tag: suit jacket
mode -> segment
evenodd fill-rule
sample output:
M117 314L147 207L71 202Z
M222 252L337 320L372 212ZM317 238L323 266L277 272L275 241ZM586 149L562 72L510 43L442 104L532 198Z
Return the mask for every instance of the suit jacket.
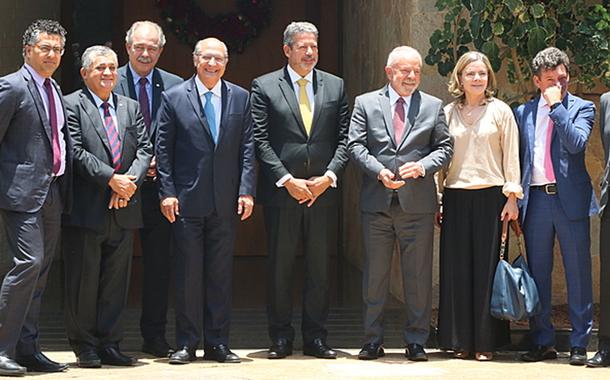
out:
M45 201L52 179L53 156L51 127L42 99L34 81L26 68L22 68L16 72L0 78L0 209L29 213L39 211ZM71 207L72 153L72 143L66 125L58 126L63 132L66 150L66 162L64 175L59 178L64 206L64 212L69 212ZM59 95L62 91L53 79L52 83ZM67 114L62 97L60 96L65 116L67 120Z
M294 207L300 206L284 188L278 188L275 183L287 174L303 179L323 175L328 169L340 177L348 159L346 148L349 112L343 79L315 68L313 74L314 102L314 111L310 136L307 135L300 113L298 102L287 69L284 68L257 78L252 82L252 117L254 125L254 136L262 177L259 183L259 194L261 203L269 206ZM329 188L315 202L320 206L336 204L338 200L336 188Z
M600 213L602 217L608 202L608 196L610 176L609 158L610 156L610 101L610 91L601 96L600 101L600 123L601 139L604 151L605 165L605 169L601 181Z
M110 146L102 119L89 90L83 89L66 96L65 100L68 113L67 122L74 146L74 165L75 169L74 188L74 203L72 213L64 218L64 225L88 228L100 232L104 232L107 213L113 211L117 223L122 227L128 229L138 228L142 226L142 219L139 188L125 207L118 210L109 210L108 205L112 191L108 183L114 172ZM137 102L124 96L112 94L118 123L117 130L121 144L121 166L117 174L135 175L138 189L145 177L152 154L152 148L147 136L145 125Z
M152 122L149 133L150 139L154 146L154 141L156 130L156 115L161 103L161 93L166 90L174 86L183 82L182 78L176 75L155 67L153 70L152 83L152 99L151 118ZM114 93L128 97L137 101L137 92L134 83L134 79L132 73L127 64L118 69L119 81L114 90Z
M180 215L184 217L202 217L210 215L215 209L221 217L236 217L238 195L255 195L254 151L248 91L222 79L221 96L222 108L218 139L218 144L214 143L210 129L202 107L194 77L164 92L157 120L158 124L156 153L158 175L160 183L160 198L177 197L180 205Z
M364 172L361 195L361 210L369 212L387 211L390 207L393 191L385 187L377 178L380 171L384 168L391 170L398 177L398 167L407 162L420 162L425 170L425 176L415 179L407 179L406 184L397 190L400 206L407 213L434 213L437 209L437 195L433 174L449 162L453 153L453 141L449 132L441 100L417 90L412 94L404 132L401 141L395 141L388 88L388 84L382 89L361 95L356 98L350 126L348 149L353 160Z
M585 165L585 148L594 124L595 108L594 104L568 93L563 99L561 104L548 114L554 123L551 139L551 158L556 179L558 194L561 204L569 220L575 220L587 217L598 211L597 203L593 191L590 178ZM530 186L533 168L533 155L535 136L536 117L540 95L517 108L515 114L520 136L520 159L524 196L520 203L520 220L524 223L527 212Z

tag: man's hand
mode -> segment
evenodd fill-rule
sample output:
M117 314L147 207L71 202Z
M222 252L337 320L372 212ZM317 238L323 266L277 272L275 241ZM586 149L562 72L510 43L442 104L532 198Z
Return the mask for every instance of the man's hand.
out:
M132 197L136 190L137 186L134 181L136 180L136 176L132 175L118 174L113 174L108 184L113 191L117 193L120 197L125 199L128 201Z
M397 189L401 187L405 184L405 180L401 180L395 181L393 180L395 176L389 169L385 168L383 169L382 169L378 175L378 179L382 182L385 187L393 190Z
M542 95L544 98L549 107L553 106L556 103L560 103L562 99L562 88L560 83L555 84L557 85L550 86L545 89L542 93Z
M241 216L241 221L248 219L251 215L253 211L254 203L254 198L250 195L239 195L238 200L237 214Z
M292 197L300 203L303 203L307 201L312 199L313 195L308 187L311 183L311 181L295 178L291 178L284 183L284 186Z
M179 216L179 200L175 197L168 197L161 200L160 205L161 211L162 213L170 223L175 222L177 214Z
M322 195L331 185L333 181L328 175L324 175L322 176L316 176L309 178L310 183L311 183L308 187L313 196L307 204L307 207L311 207L320 195ZM304 201L299 203L306 202Z
M417 162L408 162L399 167L399 173L400 177L404 179L413 178L418 178L424 176L424 169L422 164Z
M126 207L128 203L128 199L121 198L119 194L115 192L112 192L110 200L108 205L108 209L118 209Z
M157 168L156 162L156 158L157 157L153 156L150 162L149 167L147 171L146 176L149 177L156 178L157 174L156 166Z

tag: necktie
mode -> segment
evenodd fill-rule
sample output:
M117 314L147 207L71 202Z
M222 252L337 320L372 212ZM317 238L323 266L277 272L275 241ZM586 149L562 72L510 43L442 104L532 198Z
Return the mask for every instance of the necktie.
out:
M310 104L309 99L307 95L306 86L308 82L306 79L302 78L297 81L299 88L299 106L302 119L306 132L308 136L310 135L312 120L312 113Z
M44 82L44 86L46 94L48 98L49 118L52 134L53 165L52 170L55 175L59 172L61 165L61 152L59 140L58 124L57 118L55 101L51 84L50 79L46 78Z
M213 93L209 91L205 93L206 103L204 107L204 112L215 144L217 143L218 136L218 132L216 126L216 118L214 106L211 100Z
M396 144L399 145L401 141L403 135L405 124L405 115L404 106L405 100L401 97L399 97L395 104L395 108L393 118L393 126Z
M151 118L148 93L146 90L146 86L149 80L145 77L141 77L139 80L139 89L138 100L140 105L141 111L147 130L151 129L150 128L151 122Z
M552 133L554 126L553 122L549 114L548 119L548 124L546 134L546 141L544 162L545 174L549 183L553 183L556 181L555 178L553 166L551 156L551 145ZM546 107L548 108L548 104Z
M109 104L103 101L102 106L104 113L104 124L109 142L111 150L112 162L115 172L119 170L121 166L121 144L119 138L118 132L113 119L109 111Z

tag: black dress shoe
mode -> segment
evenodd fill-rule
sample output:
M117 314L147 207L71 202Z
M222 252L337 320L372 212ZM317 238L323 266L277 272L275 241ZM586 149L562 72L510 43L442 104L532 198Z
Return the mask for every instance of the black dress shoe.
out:
M26 368L21 366L16 362L10 358L6 357L7 356L0 355L0 376L23 376L26 372Z
M587 360L587 352L585 348L579 347L572 347L570 351L570 355L569 362L570 365L580 366L584 365Z
M117 366L131 366L137 361L133 358L122 354L117 346L109 346L104 348L99 351L99 355L102 364Z
M536 362L546 360L552 360L557 359L557 351L552 347L542 346L537 344L533 349L521 355L521 360L528 362Z
M428 361L428 358L422 345L418 344L408 344L406 349L405 351L405 355L409 360L414 361Z
M21 366L26 367L28 372L61 372L67 369L68 365L64 363L58 363L52 360L47 357L41 352L37 352L31 355L21 356L17 356L16 360Z
M95 351L91 350L81 350L77 357L77 363L78 367L83 368L101 368L101 359Z
M271 345L268 351L267 355L268 359L281 359L286 357L292 355L293 351L292 343L285 339L279 339Z
M327 359L336 359L337 353L331 348L320 338L316 338L311 342L304 345L303 350L303 354L307 356L313 356L318 358Z
M591 358L586 361L585 363L587 367L597 368L610 366L610 350L602 349L601 349Z
M185 346L179 350L175 352L170 356L169 361L170 364L186 364L196 360L196 350Z
M203 360L216 361L220 363L240 363L241 361L238 355L234 354L226 345L222 344L215 346L208 346L204 347L204 353Z
M358 359L363 360L372 360L376 359L385 355L384 350L381 344L375 343L366 343L358 354Z
M149 354L159 358L163 358L168 357L175 352L169 345L166 340L162 338L146 340L145 339L142 345L141 351Z

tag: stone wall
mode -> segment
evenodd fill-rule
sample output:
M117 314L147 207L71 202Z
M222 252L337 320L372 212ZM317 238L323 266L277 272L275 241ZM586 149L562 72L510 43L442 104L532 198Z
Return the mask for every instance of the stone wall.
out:
M343 72L349 95L352 102L356 95L380 88L387 82L383 70L387 56L391 49L399 45L408 45L414 47L425 57L430 46L429 38L435 29L442 27L443 14L434 7L435 1L423 0L343 0L343 45L344 63ZM347 259L361 268L363 258L359 206L359 197L360 174L351 164L345 176L344 206L344 251ZM452 100L447 91L447 79L439 75L435 67L424 65L420 89L446 101ZM596 188L602 173L603 159L598 127L595 126L587 152L587 165ZM599 220L594 216L591 221L594 299L599 300ZM566 294L562 260L557 248L555 253L554 288L554 304L566 303ZM398 256L395 254L392 276L392 293L402 299L401 280L398 270ZM433 283L436 305L438 294L438 230L435 242L434 278ZM593 93L585 96L598 103L600 93L608 89L596 88ZM509 85L500 81L500 87Z

